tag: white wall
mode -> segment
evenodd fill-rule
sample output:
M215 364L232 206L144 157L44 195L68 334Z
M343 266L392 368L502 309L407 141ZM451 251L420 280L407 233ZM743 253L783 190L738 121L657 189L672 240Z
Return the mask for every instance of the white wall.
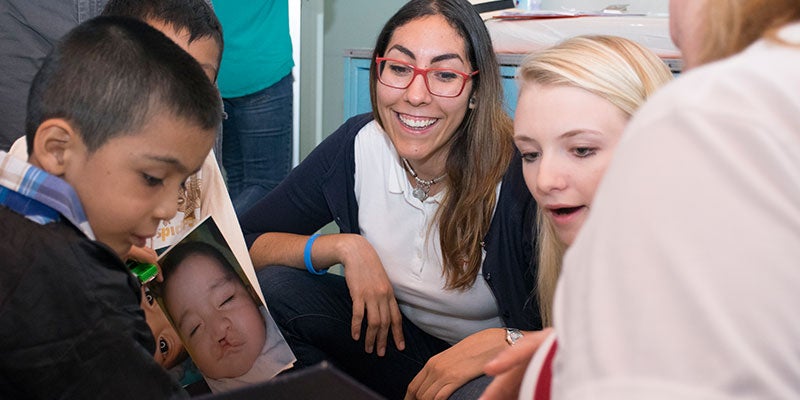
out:
M573 9L577 10L594 11L600 10L611 4L629 4L628 10L631 12L657 14L664 14L668 13L668 0L542 0L541 10L560 10L565 9L569 10Z
M301 18L301 4L300 0L289 0L289 16L290 34L292 42L293 52L293 58L295 65L292 70L292 74L295 78L293 84L293 138L292 161L292 166L298 165L299 161L300 127L299 120L300 102L299 98L300 90L299 81L300 72Z

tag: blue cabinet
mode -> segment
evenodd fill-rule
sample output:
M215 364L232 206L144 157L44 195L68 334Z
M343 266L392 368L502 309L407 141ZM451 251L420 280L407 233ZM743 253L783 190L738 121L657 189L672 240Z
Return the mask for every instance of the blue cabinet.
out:
M369 49L346 50L344 65L345 76L344 87L344 119L362 113L371 111L369 88L369 71L372 53ZM504 55L498 55L504 91L504 104L509 114L513 117L517 99L518 89L515 79L516 69L525 55Z

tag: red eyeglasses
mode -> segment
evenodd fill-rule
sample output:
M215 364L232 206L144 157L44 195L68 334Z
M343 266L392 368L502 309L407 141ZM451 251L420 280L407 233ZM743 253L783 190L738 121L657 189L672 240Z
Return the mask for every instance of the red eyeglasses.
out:
M377 71L378 80L383 84L390 87L400 89L405 89L409 87L417 75L423 76L427 89L432 95L450 98L457 97L462 93L467 81L480 72L466 73L452 69L440 68L418 68L411 64L399 60L381 57L376 57Z

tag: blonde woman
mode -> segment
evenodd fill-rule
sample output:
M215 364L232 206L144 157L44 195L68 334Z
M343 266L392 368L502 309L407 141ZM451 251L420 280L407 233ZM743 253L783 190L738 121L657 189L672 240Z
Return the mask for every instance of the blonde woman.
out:
M552 301L565 250L573 241L592 207L593 197L629 119L651 94L673 77L669 69L654 53L633 41L619 37L598 35L574 37L546 50L532 54L523 62L519 72L520 91L514 124L514 141L522 156L525 181L538 205L537 222L539 236L537 240L538 269L537 274L537 293L540 310L545 326L552 325ZM518 389L519 381L535 346L518 365L517 383L509 386L500 379L493 387L514 391ZM489 365L487 372L498 373Z
M531 55L522 65L519 72L520 92L515 122L515 143L522 154L525 180L538 205L537 224L540 235L537 248L539 260L537 291L541 313L545 326L552 325L552 300L565 249L571 244L589 212L595 191L629 119L646 98L672 78L670 71L654 53L633 41L614 36L583 36L570 39L553 48Z

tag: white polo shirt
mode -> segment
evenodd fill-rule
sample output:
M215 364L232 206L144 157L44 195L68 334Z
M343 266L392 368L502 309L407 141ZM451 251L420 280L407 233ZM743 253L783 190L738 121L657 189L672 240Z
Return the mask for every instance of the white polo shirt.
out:
M471 334L484 329L503 326L496 301L485 281L480 275L471 288L465 291L445 289L446 281L443 271L438 225L432 222L442 199L443 191L421 202L412 196L412 186L407 178L396 150L387 136L376 122L372 121L361 129L355 141L355 193L359 208L359 220L361 233L376 250L392 284L401 310L406 318L428 333L453 344Z

